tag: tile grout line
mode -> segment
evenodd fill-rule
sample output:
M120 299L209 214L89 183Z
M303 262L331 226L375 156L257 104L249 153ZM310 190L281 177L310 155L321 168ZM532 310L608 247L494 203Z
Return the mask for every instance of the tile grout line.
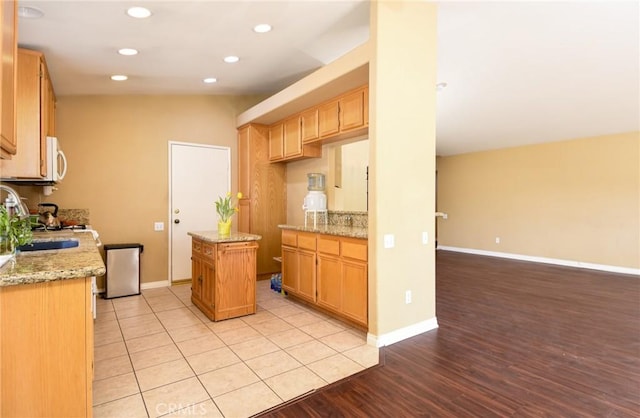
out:
M198 375L182 350L178 345L175 338L160 317L158 312L167 312L180 309L187 309L194 317L198 319L198 325L203 324L211 334L221 341L224 346L237 356L239 355L231 346L251 341L255 339L262 338L274 345L278 349L271 353L281 352L294 359L301 366L286 370L264 379L256 373L256 371L247 364L247 361L272 353L263 354L246 359L238 357L240 361L259 381L244 385L219 395L220 396L227 394L260 382L282 403L286 402L266 380L282 375L291 371L303 368L319 379L327 385L333 383L327 381L310 368L309 365L328 358L337 355L356 364L358 367L366 369L368 367L351 358L347 357L344 353L360 346L356 346L345 349L338 349L328 345L320 339L341 333L346 332L355 337L359 338L363 337L352 327L341 323L337 325L331 318L324 315L311 312L304 306L298 306L295 301L287 300L286 302L291 304L296 308L300 308L300 314L306 313L316 317L317 321L300 325L287 321L286 316L282 317L275 314L272 311L283 307L278 304L272 304L271 301L285 301L285 299L269 296L261 298L256 304L260 309L255 313L264 312L268 313L270 317L257 322L243 320L243 318L239 318L243 324L258 334L253 338L249 338L234 344L229 344L223 339L195 312L184 301L180 296L173 291L172 287L168 287L166 292L157 296L171 295L179 301L181 306L176 306L169 309L157 311L148 301L154 298L141 293L146 306L150 309L153 316L159 323L163 330L157 333L149 334L125 340L121 322L115 305L111 302L114 314L127 355L133 373L138 387L138 393L142 399L144 408L148 415L150 415L146 401L145 401L138 377L138 371L134 367L131 353L127 341L152 335L163 333L167 334L173 346L177 349L180 354L180 359L186 362L193 376L173 382L165 384L148 390L155 390L159 388L195 377L198 382L210 398L208 399L196 402L183 408L167 412L167 414L174 413L184 409L210 400L222 414L222 411L207 388L204 384L200 377L208 372ZM299 360L291 355L287 350L310 342L312 341L321 344L335 353L315 360L308 364L303 363ZM310 341L299 343L285 348L279 345L270 338L278 333L295 330L304 334L310 338ZM317 337L299 328L309 325L316 324L321 322L340 326L340 329L334 331L328 334ZM260 331L259 325L274 319L285 323L292 328L267 334ZM140 369L141 370L170 362L169 360ZM125 397L104 402L101 405L118 400ZM152 349L165 346L170 344L160 346L151 348ZM187 325L184 327L197 326L195 325ZM145 314L141 314L130 317L140 316ZM263 306L262 303L270 307Z

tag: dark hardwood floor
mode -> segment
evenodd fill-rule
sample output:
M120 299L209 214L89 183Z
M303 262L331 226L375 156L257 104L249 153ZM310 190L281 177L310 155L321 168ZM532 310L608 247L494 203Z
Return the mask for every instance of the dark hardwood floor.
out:
M268 417L486 417L496 416L539 417L640 417L640 277L443 251L437 251L437 277L436 284L438 329L397 343L381 350L381 365L368 370L262 415Z

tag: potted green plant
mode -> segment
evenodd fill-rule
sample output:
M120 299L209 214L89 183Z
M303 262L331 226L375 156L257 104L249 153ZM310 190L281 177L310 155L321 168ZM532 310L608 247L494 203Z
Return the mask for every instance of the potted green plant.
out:
M33 239L33 234L31 228L30 217L22 218L17 215L9 213L5 207L0 205L0 265L12 258L15 254L17 247L31 243Z
M219 197L215 203L217 212L220 218L218 225L218 234L222 236L227 236L230 234L231 222L231 216L239 211L237 204L234 205L232 202L232 195L230 191L225 198ZM236 196L239 200L243 196L241 192L238 192Z

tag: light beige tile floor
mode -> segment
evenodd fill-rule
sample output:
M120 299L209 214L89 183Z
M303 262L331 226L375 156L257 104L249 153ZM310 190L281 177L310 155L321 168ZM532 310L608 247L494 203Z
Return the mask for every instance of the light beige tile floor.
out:
M257 314L218 322L211 322L190 302L190 285L145 290L142 295L109 300L99 299L95 327L95 372L93 400L94 417L182 417L186 416L235 418L248 417L377 364L379 350L366 344L366 334L270 290L268 281L259 281L257 288Z

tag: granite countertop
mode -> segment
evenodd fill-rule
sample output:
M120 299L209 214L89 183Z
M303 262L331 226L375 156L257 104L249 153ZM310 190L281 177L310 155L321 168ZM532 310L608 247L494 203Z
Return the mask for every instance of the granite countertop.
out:
M207 242L216 243L229 243L251 241L257 241L263 239L260 235L238 232L232 232L227 236L220 236L216 230L212 231L204 231L188 232L188 236L189 235L193 237Z
M49 239L74 239L79 241L78 247L55 250L21 252L15 256L15 260L9 261L0 268L0 287L43 282L58 280L80 278L104 275L106 271L104 263L92 234L89 230L77 230L73 231L57 231L33 232L34 240L42 241Z
M368 239L368 228L339 225L317 225L314 229L313 225L303 226L305 225L292 225L285 224L281 225L278 225L279 228L284 229L318 233L330 235L364 239Z

